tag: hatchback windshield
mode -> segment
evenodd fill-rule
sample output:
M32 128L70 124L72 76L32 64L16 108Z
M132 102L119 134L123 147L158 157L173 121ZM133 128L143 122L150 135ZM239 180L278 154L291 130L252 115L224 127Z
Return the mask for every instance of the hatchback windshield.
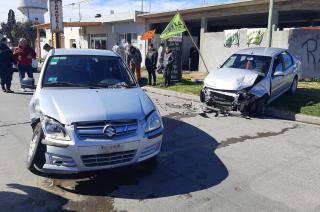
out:
M44 73L43 82L43 87L71 87L75 86L78 87L85 86L100 87L130 87L137 86L133 78L129 73L127 68L121 59L117 57L103 56L69 55L67 56L54 56L49 59L48 64Z
M248 55L234 54L224 63L222 67L227 68L235 68L242 69L251 70L266 74L268 72L271 61L271 57L266 56Z

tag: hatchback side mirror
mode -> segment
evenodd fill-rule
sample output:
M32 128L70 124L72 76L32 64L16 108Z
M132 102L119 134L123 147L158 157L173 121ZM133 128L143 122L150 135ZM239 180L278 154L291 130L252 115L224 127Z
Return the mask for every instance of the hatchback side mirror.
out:
M284 76L284 73L281 71L277 71L272 75L275 76Z

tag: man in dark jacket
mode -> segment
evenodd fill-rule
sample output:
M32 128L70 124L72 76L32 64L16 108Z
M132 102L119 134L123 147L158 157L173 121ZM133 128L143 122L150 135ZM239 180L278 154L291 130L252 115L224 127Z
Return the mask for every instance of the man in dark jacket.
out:
M153 44L151 42L148 47L148 51L146 55L145 64L146 68L148 72L148 76L149 84L150 86L152 83L152 77L153 79L153 83L154 87L156 84L156 73L157 59L158 55L157 51L153 48Z
M137 80L139 81L141 77L141 73L140 72L142 59L140 50L137 48L133 46L131 46L130 49L130 59L131 69L133 73L136 73Z
M3 91L3 92L12 93L14 92L10 89L11 85L13 70L13 65L15 62L13 54L11 50L7 45L7 38L2 38L0 44L0 73L1 87Z
M164 86L166 87L170 86L171 80L171 74L173 67L174 60L174 56L172 50L171 51L170 47L166 47L166 51L165 51L163 64L164 66L164 75L163 73L164 79Z

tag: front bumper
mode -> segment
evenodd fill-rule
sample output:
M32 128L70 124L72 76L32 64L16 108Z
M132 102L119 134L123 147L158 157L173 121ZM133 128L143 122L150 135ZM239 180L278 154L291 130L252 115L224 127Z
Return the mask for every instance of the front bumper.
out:
M242 112L246 110L257 98L257 97L248 93L239 91L227 91L217 90L206 87L202 89L200 96L200 100L206 105L207 109L215 110L224 112L231 111L240 111Z
M121 140L109 141L98 141L92 142L90 141L86 142L79 140L74 136L75 141L73 145L64 146L60 144L56 145L52 142L44 139L43 143L47 145L46 159L46 163L41 170L46 173L50 173L69 174L89 171L93 171L114 168L138 163L149 159L159 154L161 147L163 135L163 129L158 129L150 135L146 135L141 138L137 136Z

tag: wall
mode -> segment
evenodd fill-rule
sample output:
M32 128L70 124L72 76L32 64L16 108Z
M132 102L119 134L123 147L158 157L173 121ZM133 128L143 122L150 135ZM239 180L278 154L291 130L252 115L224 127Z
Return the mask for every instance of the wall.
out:
M275 47L290 49L289 50L292 54L301 60L302 64L303 77L308 78L320 78L320 31L318 30L289 29L283 31L274 31L273 36L272 46ZM209 70L214 70L217 66L222 64L229 56L241 49L248 48L248 46L246 43L246 29L240 29L240 41L239 46L233 46L229 48L224 46L225 40L225 36L224 32L206 33L201 34L201 40L200 49ZM199 67L199 71L206 71L206 70L200 58ZM266 46L266 35L265 35L262 42L260 46ZM256 45L250 45L250 47L254 47Z

